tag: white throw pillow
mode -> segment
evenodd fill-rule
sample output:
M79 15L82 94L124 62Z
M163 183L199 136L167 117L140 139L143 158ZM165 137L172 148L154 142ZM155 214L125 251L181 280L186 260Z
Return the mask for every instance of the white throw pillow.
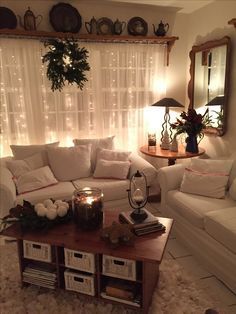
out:
M205 159L195 158L197 159L192 159L190 164L188 168L189 168L196 171L204 173L223 173L229 175L231 169L233 164L233 160L221 160Z
M236 200L236 178L235 178L232 183L230 187L229 192L230 197L234 200Z
M130 156L131 152L115 150L103 149L98 149L97 156L97 161L101 159L105 160L116 161L128 161Z
M56 179L48 166L44 167L30 171L22 175L17 179L16 183L18 194L20 194L32 191L39 189L59 183Z
M69 181L78 179L84 177L90 176L91 172L91 145L81 145L73 147L57 147L53 148L51 147L47 149L48 153L49 163L52 170L56 178L60 181Z
M13 159L9 160L6 161L6 165L13 175L16 178L32 170L40 168L46 166L42 155L40 152L22 160L17 160Z
M99 159L96 165L96 168L94 174L94 178L102 178L119 179L123 180L127 179L128 173L129 173L130 163L129 161L111 161L107 160Z
M109 136L111 137L104 138L86 139L74 139L73 142L75 146L80 145L84 145L91 144L91 164L92 172L94 171L96 163L97 155L97 149L100 148L109 149L113 149L114 147L114 136Z
M181 192L194 194L215 198L224 198L225 196L226 187L228 180L229 176L227 174L215 173L203 173L187 168L185 168L185 169L180 189Z
M53 143L38 145L10 145L14 158L18 160L22 160L33 155L37 153L41 153L44 161L44 165L48 165L47 153L46 151L47 147L57 147L59 144L59 142L55 142Z

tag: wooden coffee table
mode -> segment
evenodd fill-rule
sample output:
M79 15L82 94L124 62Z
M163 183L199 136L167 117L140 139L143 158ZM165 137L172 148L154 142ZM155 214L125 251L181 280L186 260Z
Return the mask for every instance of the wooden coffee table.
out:
M101 230L91 231L81 231L73 222L57 226L46 232L22 232L20 226L15 224L3 231L2 235L15 238L17 239L19 262L22 285L25 285L23 274L25 268L31 261L29 257L25 258L23 246L28 241L45 244L51 247L52 254L52 258L50 262L40 262L46 265L54 266L57 277L56 288L66 289L64 273L67 268L65 264L65 249L73 250L79 252L87 252L94 256L95 271L91 275L94 281L94 296L104 301L123 303L125 305L137 309L144 313L148 313L148 308L151 302L153 292L157 284L159 276L159 266L162 260L165 249L171 228L173 223L173 219L163 218L159 218L161 223L166 226L165 232L158 232L141 236L136 238L133 246L128 246L122 245L117 248L112 248L104 241L100 237ZM127 282L137 286L140 291L140 303L128 304L123 299L112 300L108 300L101 296L101 294L105 287L108 276L103 274L103 259L104 255L114 258L118 261L124 260L135 265L135 279L131 279L127 277ZM119 210L106 210L104 213L104 226L110 225L114 221L118 221ZM118 265L122 265L117 262ZM116 277L115 275L110 277Z

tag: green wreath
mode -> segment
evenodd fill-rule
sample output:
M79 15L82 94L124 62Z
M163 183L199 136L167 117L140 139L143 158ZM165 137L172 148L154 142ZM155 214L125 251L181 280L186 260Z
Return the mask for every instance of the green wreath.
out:
M82 90L86 81L88 81L84 72L90 70L90 67L87 61L88 51L84 48L79 48L77 40L71 39L59 40L55 39L51 39L44 42L45 47L49 47L49 51L42 57L42 63L48 63L47 72L47 77L52 83L51 87L52 91L58 90L61 91L64 86L66 81L70 84L76 83L78 87Z

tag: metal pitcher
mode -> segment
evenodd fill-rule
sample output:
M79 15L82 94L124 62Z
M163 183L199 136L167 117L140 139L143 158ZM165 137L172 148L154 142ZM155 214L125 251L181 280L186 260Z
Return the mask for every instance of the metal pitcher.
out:
M21 16L18 15L20 24L24 29L29 31L34 30L38 27L41 22L43 18L42 15L35 16L33 12L30 9L30 7L27 8L29 9L25 12L24 17L24 23L22 23ZM38 17L39 19L37 23L37 21Z
M157 29L155 31L155 27L154 23L153 26L154 32L156 36L165 36L165 35L167 32L169 28L169 24L167 23L165 24L161 21L159 24Z
M122 21L122 22L118 20L120 19L116 19L115 23L114 21L113 32L114 34L119 35L122 33L126 25L126 22Z
M94 15L93 18L89 21L91 22L85 22L85 27L88 33L91 34L97 34L97 22L95 18L94 19Z

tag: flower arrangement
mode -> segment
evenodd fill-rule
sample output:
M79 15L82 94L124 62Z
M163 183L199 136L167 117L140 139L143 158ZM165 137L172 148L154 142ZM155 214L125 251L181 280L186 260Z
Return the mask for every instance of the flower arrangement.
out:
M68 222L72 219L73 215L72 210L68 203L63 201L59 200L54 201L50 199L46 199L43 203L39 203L34 206L29 202L24 200L23 205L19 205L19 204L15 207L10 209L10 214L6 216L0 220L0 231L4 230L9 224L15 223L19 223L23 230L43 230L48 229L58 224Z
M195 109L189 108L187 112L183 111L180 115L181 119L177 119L177 121L176 122L171 124L171 128L175 130L176 131L175 135L181 134L182 133L186 133L191 136L199 136L201 139L203 136L203 129L205 129L208 124L208 122L209 118L207 114L208 112L208 108L203 115L198 113L197 113Z

